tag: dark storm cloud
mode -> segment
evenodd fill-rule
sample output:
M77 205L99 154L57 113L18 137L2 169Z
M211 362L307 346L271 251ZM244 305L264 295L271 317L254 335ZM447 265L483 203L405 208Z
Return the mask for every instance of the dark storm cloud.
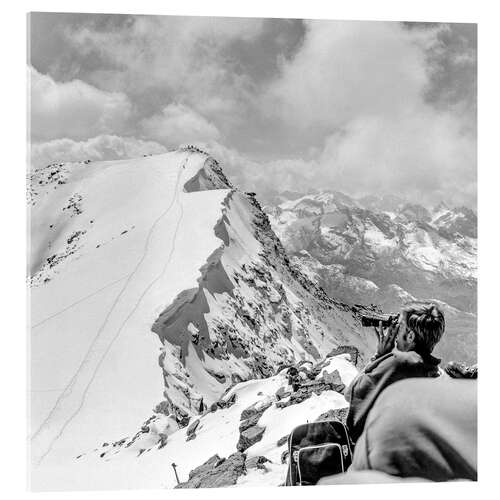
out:
M86 80L88 73L100 69L109 69L112 61L100 58L98 53L84 53L67 43L67 33L82 26L88 26L100 33L123 29L133 21L133 17L126 15L116 15L72 13L51 13L35 12L30 14L30 29L29 46L30 64L43 74L48 74L55 79L62 82L77 78Z
M426 97L437 106L444 108L448 106L463 106L465 110L471 113L471 117L475 117L477 110L477 26L473 24L450 24L447 29L441 30L438 34L438 49L429 51L428 58L430 77L430 84Z

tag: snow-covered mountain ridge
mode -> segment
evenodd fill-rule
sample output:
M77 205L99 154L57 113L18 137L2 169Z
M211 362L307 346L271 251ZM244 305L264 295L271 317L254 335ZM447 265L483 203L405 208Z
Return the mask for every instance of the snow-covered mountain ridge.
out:
M299 359L319 360L339 345L354 345L360 350L362 359L368 351L369 342L361 332L353 309L328 298L322 289L291 265L280 242L271 229L267 218L253 194L245 194L233 189L223 201L223 214L215 227L215 234L224 242L209 258L201 270L198 289L183 290L168 308L160 314L152 329L168 347L162 354L160 360L164 373L166 388L165 395L173 411L186 416L198 411L201 402L208 406L232 383L253 378L272 375L278 366L291 363ZM176 392L169 391L170 386L178 388Z
M31 235L30 279L31 291L31 449L33 466L32 483L35 489L72 488L78 484L84 465L75 458L102 443L133 436L150 415L164 415L181 427L211 406L236 382L272 376L285 364L306 360L318 362L339 345L355 346L362 361L373 348L374 338L360 329L358 310L332 299L289 260L254 195L243 193L229 183L216 161L193 147L161 155L121 161L52 165L34 172L30 177ZM119 469L93 464L82 472L104 487L117 488L130 481L136 486L161 484L160 478L148 476L135 461L135 453L131 459L138 476L120 479Z

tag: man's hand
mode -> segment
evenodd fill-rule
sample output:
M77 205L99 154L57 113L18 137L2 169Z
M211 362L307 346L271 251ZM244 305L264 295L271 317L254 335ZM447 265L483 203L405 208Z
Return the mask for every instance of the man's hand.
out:
M399 325L397 321L393 322L384 332L383 324L380 320L378 330L376 326L374 329L379 339L376 353L372 360L383 356L389 353L393 350L395 343L395 339L397 335L399 329Z

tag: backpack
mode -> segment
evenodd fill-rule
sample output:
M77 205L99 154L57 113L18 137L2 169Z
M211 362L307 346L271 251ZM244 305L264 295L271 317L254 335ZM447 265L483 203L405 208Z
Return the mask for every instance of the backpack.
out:
M288 468L285 486L315 485L322 477L345 472L352 462L352 452L350 439L346 427L342 422L334 420L328 420L299 425L293 429L288 439Z

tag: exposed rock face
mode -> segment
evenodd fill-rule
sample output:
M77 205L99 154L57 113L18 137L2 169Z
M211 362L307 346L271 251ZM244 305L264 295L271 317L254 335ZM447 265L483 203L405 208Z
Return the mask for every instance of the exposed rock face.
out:
M444 370L450 377L454 378L477 379L478 373L478 369L477 364L469 366L463 363L457 362L450 362L445 366Z
M241 421L239 428L240 433L256 425L261 417L263 412L261 412L253 415L246 419Z
M271 462L264 456L258 456L247 458L245 454L240 452L236 452L228 457L227 459L214 455L203 464L190 472L188 481L179 484L175 488L210 488L223 487L235 485L239 477L245 474L248 470L255 469L266 471L267 469L265 464Z
M244 453L237 452L226 458L221 458L216 454L200 466L191 471L189 475L189 480L176 486L176 488L213 488L231 486L236 484L238 478L246 472L245 461L246 457Z
M246 450L256 443L260 441L265 431L265 427L255 425L248 428L240 433L240 437L236 447L238 451L242 452Z
M200 423L200 419L197 419L189 425L186 432L187 436L186 441L193 440L196 436L196 431Z
M331 351L328 355L329 356L334 356L346 353L350 355L351 362L356 366L357 366L358 362L359 353L357 348L353 346L339 346Z
M326 373L318 380L310 380L302 382L299 387L295 392L291 392L288 396L282 398L276 401L276 407L280 408L284 408L294 404L298 404L307 399L314 393L318 395L324 391L331 390L341 393L343 393L345 389L345 385L342 381L337 370L331 373Z
M198 148L193 146L188 146L185 150L195 153L206 155L207 158L202 169L184 185L184 190L188 192L200 191L216 189L233 189L232 185L225 175L217 161L213 158L209 156Z
M235 393L227 399L221 399L218 403L221 408L228 408L235 404L236 402L236 395Z
M198 415L202 397L210 407L209 394L205 394L190 380L185 357L190 356L203 366L207 377L215 380L220 387L220 397L233 381L272 376L279 364L292 363L301 358L317 360L339 345L355 345L360 353L360 358L372 351L373 338L360 328L359 310L329 298L321 288L298 269L291 264L281 243L272 230L269 220L253 194L244 194L233 188L225 200L221 218L215 228L215 233L221 240L221 245L200 270L199 287L183 291L158 317L152 328L166 347L160 358L165 382L165 396L174 414L179 409L189 415ZM210 175L206 175L202 184L191 183L189 189L202 188L210 178L218 187L226 182L213 164L209 162Z
M287 397L290 396L291 392L286 390L284 386L282 386L276 391L275 396L277 400L279 400Z
M267 470L265 464L271 462L264 456L256 456L247 459L245 465L247 470L254 468L263 470Z
M267 399L252 405L245 409L241 414L240 418L242 421L250 418L251 417L256 416L260 417L264 411L272 405L272 399Z
M336 370L332 371L334 372L329 373L325 372L322 377L323 381L327 384L330 384L334 390L338 392L343 393L345 389L345 386L342 381L339 372Z
M440 210L438 206L436 211L434 212L438 214L433 221L433 225L438 228L438 229L443 236L452 237L458 233L467 237L477 238L477 216L475 212L465 207L458 207L451 209L443 206Z

